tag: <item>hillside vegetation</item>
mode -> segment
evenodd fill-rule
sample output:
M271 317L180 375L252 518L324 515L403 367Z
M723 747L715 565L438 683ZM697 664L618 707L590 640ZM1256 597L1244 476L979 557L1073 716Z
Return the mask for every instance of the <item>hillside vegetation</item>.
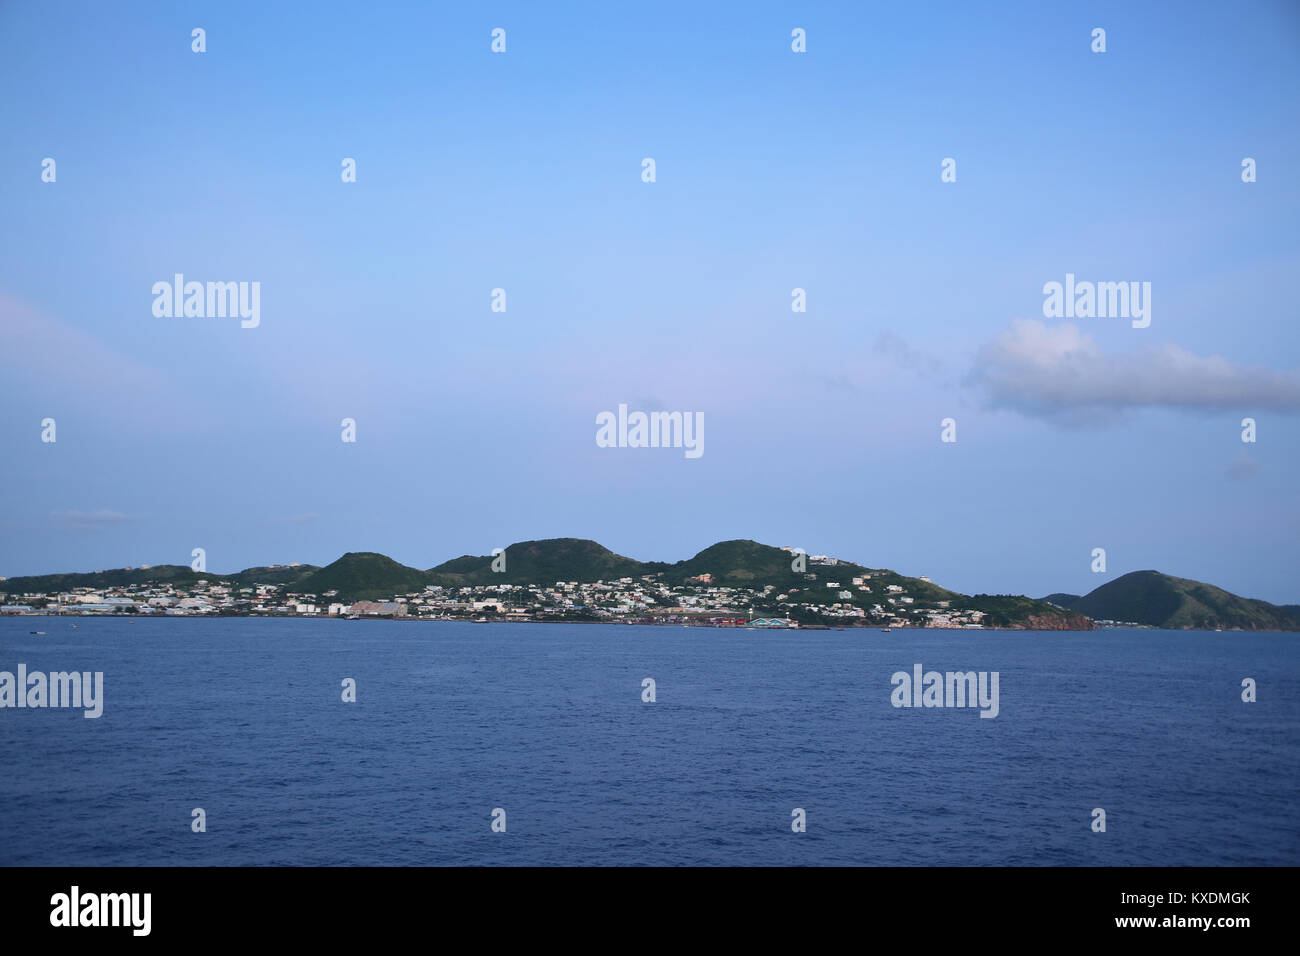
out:
M1126 574L1069 603L1068 609L1098 620L1129 622L1164 628L1189 628L1200 629L1233 628L1248 630L1284 631L1300 629L1300 616L1287 607L1280 607L1263 601L1241 597L1217 587L1198 581L1170 576L1154 570L1143 570Z

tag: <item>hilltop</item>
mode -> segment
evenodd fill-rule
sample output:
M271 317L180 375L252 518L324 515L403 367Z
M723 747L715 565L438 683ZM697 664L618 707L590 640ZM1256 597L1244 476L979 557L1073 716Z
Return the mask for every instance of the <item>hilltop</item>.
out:
M428 574L402 564L387 556L373 552L348 552L334 562L291 581L294 592L320 595L337 590L339 598L350 601L362 599L389 598L395 595L420 590L428 583Z
M0 593L48 593L83 588L101 589L116 588L153 583L165 583L181 586L190 586L200 581L228 581L242 586L260 584L285 584L296 580L317 569L314 565L304 565L249 568L233 574L219 574L211 572L195 572L189 565L156 565L133 568L110 569L91 572L72 572L41 575L12 577L0 582Z
M497 573L492 570L493 556L460 556L427 571L428 582L448 586L509 583L516 584L552 584L558 581L592 582L646 574L667 566L639 561L615 553L594 541L574 538L556 538L515 543L504 549L505 570Z
M1130 622L1161 628L1182 628L1205 629L1228 628L1248 630L1286 631L1300 630L1300 616L1294 606L1277 606L1260 600L1244 598L1203 582L1175 577L1153 570L1131 572L1100 586L1082 597L1058 594L1045 599L1071 611L1099 620Z

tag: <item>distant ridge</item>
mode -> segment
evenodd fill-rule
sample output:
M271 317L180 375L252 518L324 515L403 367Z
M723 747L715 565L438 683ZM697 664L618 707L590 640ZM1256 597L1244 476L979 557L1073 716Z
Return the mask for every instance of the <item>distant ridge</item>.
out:
M643 562L614 553L591 539L555 538L515 543L505 549L505 571L496 573L492 569L493 556L464 556L450 560L428 571L429 582L450 586L499 583L552 584L558 581L592 582L646 574L668 566Z
M339 597L349 601L391 596L395 594L421 590L427 582L427 575L419 570L403 565L391 558L375 552L348 552L334 562L300 577L292 583L294 591L322 595L335 590Z
M195 572L189 565L155 565L148 567L109 569L92 572L73 572L31 576L12 577L0 582L0 593L27 593L64 591L79 587L100 589L152 583L169 583L179 585L191 585L201 580L234 582L241 585L260 584L283 584L291 582L316 569L315 565L306 565L250 568L233 574L219 574L211 572Z
M1174 577L1154 570L1131 572L1100 586L1082 597L1058 594L1044 599L1055 603L1054 598L1074 598L1061 606L1094 619L1135 623L1161 628L1232 629L1279 631L1300 630L1300 617L1295 606L1278 606L1259 600L1243 598L1215 586L1193 580Z

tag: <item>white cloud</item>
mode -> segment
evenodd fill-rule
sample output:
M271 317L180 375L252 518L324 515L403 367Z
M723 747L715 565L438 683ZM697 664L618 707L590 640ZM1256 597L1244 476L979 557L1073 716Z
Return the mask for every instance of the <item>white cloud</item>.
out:
M1016 319L1008 330L980 350L968 381L983 390L991 406L1014 409L1025 414L1083 422L1108 420L1131 409L1154 408L1241 412L1266 410L1285 412L1300 412L1300 370L1283 372L1237 364L1219 356L1200 356L1172 344L1155 345L1132 353L1105 354L1093 338L1071 323L1048 324L1038 320Z
M56 526L62 530L79 531L93 531L135 520L132 516L106 509L99 509L92 511L68 510L51 512L50 516Z
M1240 457L1229 465L1226 471L1227 478L1238 481L1250 479L1260 472L1261 464L1258 459L1252 458L1243 453Z
M945 370L944 363L932 355L912 347L909 343L891 331L885 330L878 335L873 344L873 350L878 354L892 358L899 366L919 374L935 376L943 374Z

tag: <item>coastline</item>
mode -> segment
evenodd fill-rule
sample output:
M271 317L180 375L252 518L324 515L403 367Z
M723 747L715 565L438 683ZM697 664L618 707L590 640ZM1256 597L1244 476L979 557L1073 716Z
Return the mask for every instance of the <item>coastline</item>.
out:
M749 624L720 624L709 622L598 619L582 618L537 618L501 617L478 620L467 617L450 617L370 616L350 618L337 615L239 614L155 614L80 613L75 614L12 614L0 616L0 620L73 620L80 619L141 621L248 620L336 621L349 623L380 622L411 624L441 623L462 624L505 624L572 625L577 624L669 628L685 627L724 631L743 630L764 632L800 631L923 632L1014 632L1037 633L1146 630L1155 632L1201 634L1228 633L1269 635L1300 634L1295 631L1231 628L1172 628L1133 623L1092 623L1093 627L1049 628L1022 626L982 626L944 627L909 625L884 627L860 624L829 625L819 624L794 624L787 626L757 626Z

